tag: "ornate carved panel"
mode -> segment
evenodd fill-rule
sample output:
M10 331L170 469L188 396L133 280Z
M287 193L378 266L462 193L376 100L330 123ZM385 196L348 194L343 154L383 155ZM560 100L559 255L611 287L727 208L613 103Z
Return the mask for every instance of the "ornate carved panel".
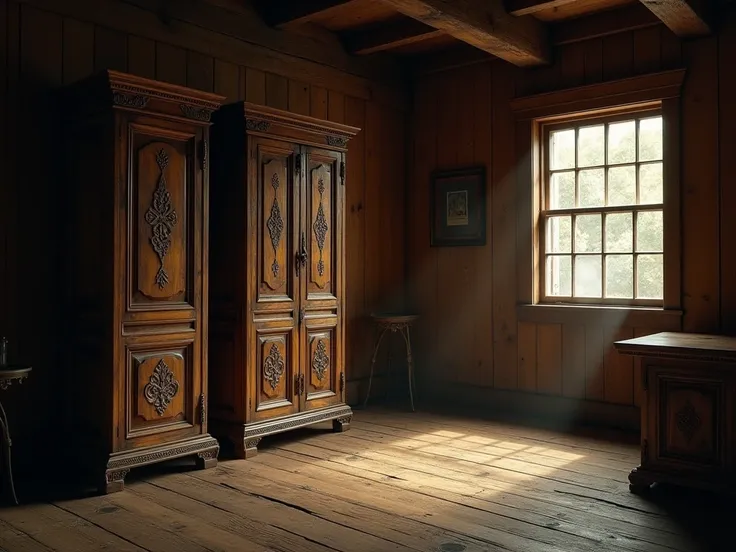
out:
M676 459L685 459L690 462L709 464L717 461L720 454L719 448L719 426L722 422L718 414L721 408L723 390L718 384L707 382L700 383L684 382L662 378L659 383L659 391L661 395L661 425L660 456Z
M334 378L335 356L333 348L333 332L330 328L329 330L318 330L310 331L308 339L309 341L307 366L310 388L309 390L310 394L332 389L335 380Z
M279 332L275 334L261 335L257 357L257 365L259 369L258 387L260 387L259 404L282 401L290 399L291 384L290 380L291 374L291 366L290 335Z
M186 300L187 284L187 259L192 253L193 244L188 238L189 212L188 208L193 200L190 177L187 171L187 143L158 140L152 137L135 134L132 156L134 165L132 187L133 201L136 207L130 215L129 247L133 281L132 282L133 303L143 303Z
M130 370L128 394L129 412L129 431L148 429L161 424L170 424L176 421L187 421L187 396L191 397L191 392L188 387L192 385L191 372L191 347L177 348L173 350L165 349L158 351L131 351L130 356Z
M321 163L312 167L310 172L309 205L311 238L310 280L321 291L328 291L332 272L332 254L334 246L333 209L333 203L334 193L331 166L325 163Z
M287 248L289 244L290 218L292 211L288 170L288 157L279 157L271 155L263 158L260 170L262 181L262 210L260 219L262 223L261 272L263 282L271 293L275 292L286 293L287 272Z

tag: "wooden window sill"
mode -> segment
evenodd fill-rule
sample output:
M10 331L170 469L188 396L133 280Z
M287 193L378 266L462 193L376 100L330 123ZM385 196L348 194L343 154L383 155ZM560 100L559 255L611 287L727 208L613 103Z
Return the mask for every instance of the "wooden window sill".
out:
M544 304L519 304L517 308L517 317L520 322L564 324L599 325L615 325L621 327L635 327L653 329L664 331L677 331L681 330L683 310L650 307L595 305Z

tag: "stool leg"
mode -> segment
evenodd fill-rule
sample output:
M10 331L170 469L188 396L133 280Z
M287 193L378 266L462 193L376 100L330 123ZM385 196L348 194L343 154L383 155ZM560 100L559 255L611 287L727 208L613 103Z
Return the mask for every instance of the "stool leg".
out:
M374 368L378 353L381 342L388 328L383 328L378 337L375 344L371 364L368 388L364 402L364 407L366 407L369 399L372 384L372 380L374 372Z
M11 439L9 431L9 427L7 417L4 409L0 402L0 429L2 433L3 446L5 459L5 465L6 477L9 483L11 495L15 505L18 505L18 500L15 491L13 479L11 460Z
M411 408L413 412L415 411L413 395L413 384L414 380L413 369L413 362L409 329L407 325L401 332L406 344L407 363L408 371L408 376L409 394L410 398Z

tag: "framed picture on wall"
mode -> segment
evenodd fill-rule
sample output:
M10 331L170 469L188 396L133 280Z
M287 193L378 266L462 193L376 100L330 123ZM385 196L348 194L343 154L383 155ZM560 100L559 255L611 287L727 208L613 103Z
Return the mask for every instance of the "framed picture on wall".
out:
M430 225L430 246L477 246L486 244L485 167L470 167L458 169L435 171L432 175L430 205L431 216Z

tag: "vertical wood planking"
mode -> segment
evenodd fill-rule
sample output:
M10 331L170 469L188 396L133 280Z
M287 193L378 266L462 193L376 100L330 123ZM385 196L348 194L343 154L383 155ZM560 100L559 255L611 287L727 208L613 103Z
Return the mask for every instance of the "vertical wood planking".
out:
M518 322L518 381L517 385L519 390L532 392L537 391L537 325L532 323L524 322Z
M127 43L128 49L127 53L128 65L128 71L136 75L147 78L154 79L156 74L156 45L154 41L149 39L136 36L129 36Z
M346 341L346 361L350 378L357 379L368 375L370 354L370 346L366 337L370 335L370 328L365 319L365 220L363 207L365 188L365 155L366 131L365 127L366 109L364 100L347 97L346 102L346 123L362 130L349 142L345 187L345 237L347 292L347 301L345 313L347 330ZM322 118L326 117L326 91L322 87L324 102L313 103L312 115ZM315 99L315 89L313 87L311 99Z
M63 84L69 84L80 80L93 72L95 63L94 55L95 49L95 29L93 25L66 17L63 22Z
M644 73L655 72L659 70L661 65L661 48L660 27L657 26L635 31L633 37L634 73Z
M586 349L585 326L581 324L564 324L562 328L562 395L577 398L584 398L586 387Z
M0 302L4 306L0 311L0 331L4 335L12 324L11 318L13 313L9 308L10 297L13 293L10 288L11 277L10 273L15 267L9 255L10 251L10 231L12 227L10 223L11 212L15 210L11 202L12 198L12 186L3 184L0 188ZM8 87L9 83L8 72L9 49L8 30L8 2L3 2L0 6L0 162L6 171L11 162L8 149L8 143L10 136L8 132Z
M603 80L611 80L623 78L631 76L634 62L633 43L633 37L632 33L621 33L604 37L602 42Z
M559 53L561 60L561 86L566 88L583 85L586 81L586 42L577 42L562 47Z
M718 331L720 322L719 274L719 237L718 204L719 196L718 173L718 108L717 65L718 61L717 42L715 38L686 42L684 53L689 75L684 86L682 102L682 125L687 131L682 133L681 146L684 153L682 157L682 269L682 284L684 316L683 331L713 332Z
M213 71L213 91L226 97L225 104L233 103L237 101L241 98L241 78L239 66L231 63L215 60Z
M288 81L288 110L292 112L304 115L309 115L311 106L310 101L310 89L309 84L292 79Z
M601 38L585 42L585 53L584 57L585 71L585 76L586 84L600 83L603 79L603 41Z
M328 92L324 87L312 86L310 93L310 112L311 116L327 120L327 102ZM349 109L354 108L356 105L349 106L346 104L346 115L349 115ZM364 102L361 103L363 114L359 119L364 120ZM347 103L351 103L352 99L348 98ZM350 151L347 156L350 157Z
M633 404L634 383L633 376L633 358L629 355L623 355L616 350L613 345L614 341L633 338L633 330L629 327L616 327L604 329L606 348L604 359L604 398L606 402L621 404Z
M156 45L156 79L165 82L185 86L187 82L187 67L186 50L181 48L158 42Z
M187 81L187 86L196 89L209 92L213 92L214 80L214 61L212 57L201 54L191 51L186 51L187 69L186 77Z
M260 105L267 105L266 100L266 76L264 72L259 70L250 68L246 68L246 78L245 82L246 90L245 97L246 101Z
M491 101L492 95L492 66L489 62L476 66L473 84L473 94L472 101L475 107L474 118L474 157L477 163L485 168L486 198L486 245L481 248L475 248L476 262L474 274L472 273L475 311L473 331L474 340L473 347L474 353L472 371L476 374L470 383L489 387L493 385L493 287L491 283L495 267L493 260L493 219L494 189L492 185L491 158L493 138Z
M561 395L563 390L562 381L563 372L562 329L562 324L538 324L537 329L537 378L536 387L538 392Z
M327 111L328 120L339 123L343 123L345 119L345 95L330 89L328 92L328 113Z
M513 69L508 63L493 63L492 115L493 119L492 135L496 138L492 143L493 233L494 268L492 275L494 324L493 322L494 386L503 389L515 389L517 385L517 338L515 253L516 249L516 222L515 211L516 193L515 130L515 121L508 102L514 97Z
M18 109L20 102L19 82L20 48L20 5L15 2L6 2L6 43L7 47L6 66L7 89L6 94L5 145L7 153L4 166L5 175L10 183L16 183L18 171L18 141L14 137L20 135L18 128ZM3 215L8 237L5 244L6 277L4 290L5 306L3 333L13 343L18 343L19 314L18 301L20 294L19 283L21 279L18 273L18 239L9 239L17 234L18 206L18 185L3 186L3 198L7 201L6 210ZM5 409L9 407L10 402L5 402Z
M95 50L95 59L94 66L96 71L108 69L123 71L127 71L127 37L124 33L98 26L95 26L95 41L94 46Z
M585 329L585 367L586 379L585 398L591 400L604 400L604 342L603 331L601 327L596 325L588 325Z
M721 330L730 335L736 334L736 243L733 238L736 234L736 173L733 169L734 155L736 151L736 133L733 128L736 123L736 73L732 64L736 58L736 16L732 16L723 28L723 32L719 38L719 120L723 122L719 127L720 167L720 212L721 312Z

